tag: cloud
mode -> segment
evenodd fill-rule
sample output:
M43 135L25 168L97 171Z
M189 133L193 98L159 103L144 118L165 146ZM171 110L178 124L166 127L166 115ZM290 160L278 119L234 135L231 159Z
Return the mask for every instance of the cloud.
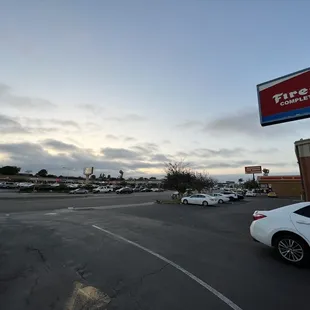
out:
M186 152L180 151L174 155L179 157L186 158L197 158L201 159L208 158L214 158L218 157L231 158L244 157L250 154L252 155L257 154L275 154L273 153L280 151L276 148L267 148L263 149L263 148L252 150L240 147L236 147L238 148L230 148L232 149L224 148L216 149L200 148L194 149L190 152Z
M39 171L41 169L45 168L51 173L59 175L65 175L70 172L64 171L61 167L69 167L75 170L75 172L71 171L70 174L77 174L81 175L84 167L89 166L94 166L97 174L101 172L108 173L114 176L118 175L118 170L123 169L127 175L139 175L143 173L139 169L154 168L159 168L163 167L163 163L159 162L152 162L144 161L138 153L125 149L114 149L108 148L104 149L104 154L95 155L92 151L75 147L60 141L50 139L42 141L42 145L34 143L0 143L0 154L4 155L9 158L1 164L16 165L21 166L23 170ZM69 151L69 153L51 154L44 148L46 145L55 147L64 151Z
M119 139L118 136L112 134L109 134L105 135L105 138L111 140L118 140Z
M21 109L26 109L41 108L39 109L45 108L43 109L50 108L54 108L57 106L56 105L48 100L40 98L23 96L19 96L12 93L10 87L4 84L0 84L0 105L1 107L6 106Z
M126 142L132 142L138 140L136 138L128 136L124 136L126 137L123 137L123 140Z
M84 167L89 166L95 167L95 174L102 172L117 176L120 169L124 170L126 176L138 176L149 170L150 174L159 173L164 167L165 162L173 161L174 157L165 154L150 151L146 153L144 149L140 150L136 149L114 148L103 148L101 153L95 153L93 150L80 148L72 144L53 139L46 139L38 143L0 143L0 155L4 155L1 165L14 165L21 166L23 170L27 170L38 171L43 168L47 169L50 173L61 175L68 174L68 171L64 171L61 167L70 167L76 170L70 174L81 175ZM192 161L190 166L196 170L206 170L211 171L215 169L239 169L242 174L244 166L261 164L263 166L268 168L279 167L295 167L291 170L297 169L297 164L292 162L262 162L253 158L244 156L244 160L233 159L225 160L199 158ZM60 152L55 154L48 149L56 150ZM150 143L154 150L158 147ZM143 146L146 147L147 143Z
M124 122L141 122L146 120L146 118L137 114L126 114L126 115L115 117L105 117L104 119L108 121Z
M74 151L78 150L78 147L72 144L68 144L61 141L56 140L52 139L47 139L43 141L42 140L41 144L46 147L52 149L62 151Z
M140 143L140 144L130 147L138 152L145 154L149 154L149 153L158 151L158 145L154 143Z
M164 140L163 139L162 144L171 144L171 141L169 140Z
M153 161L157 162L161 162L166 163L164 162L169 162L173 159L167 157L166 155L162 154L156 154L150 159Z
M103 154L106 159L127 159L125 160L134 159L142 159L142 156L137 152L122 148L112 148L106 147L108 148L103 148L101 149L101 153Z
M203 125L204 124L200 121L194 120L189 120L185 121L176 125L176 128L181 129L191 129L199 127L202 127Z
M4 135L5 134L29 134L30 132L20 124L20 123L13 119L7 116L0 114L0 134ZM1 88L0 90L1 92Z
M198 157L204 157L202 158L209 157L230 157L243 156L246 151L244 148L235 148L231 149L223 148L217 150L204 148L202 148L194 150L193 154Z
M133 142L137 140L136 138L128 136L121 136L123 135L117 136L112 134L108 134L104 136L106 137L105 138L109 140L119 140L121 139L126 142Z
M22 117L18 119L21 122L26 124L26 126L36 127L34 126L43 127L47 127L47 128L51 125L56 126L54 125L58 125L61 127L70 127L76 129L80 129L80 127L78 123L72 120L64 120L53 118L36 118Z
M78 123L74 121L70 120L66 120L52 119L47 120L51 123L60 125L66 127L72 127L78 129L80 129L80 127Z
M203 131L210 134L225 135L234 135L234 134L251 137L251 138L256 137L272 139L275 137L281 137L284 135L293 135L297 133L296 125L290 124L279 124L275 126L261 127L259 119L258 111L254 110L248 111L241 111L228 115L224 115L205 124Z
M79 108L85 112L89 113L96 116L100 115L105 109L102 106L93 104L79 104L78 107Z

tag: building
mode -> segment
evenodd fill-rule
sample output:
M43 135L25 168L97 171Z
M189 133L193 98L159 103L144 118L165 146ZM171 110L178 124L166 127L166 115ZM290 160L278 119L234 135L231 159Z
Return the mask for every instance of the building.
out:
M297 175L293 176L259 176L257 177L258 183L259 183L261 188L270 189L271 189L275 192L276 192L279 197L301 197L302 193L302 184L301 177L300 175Z

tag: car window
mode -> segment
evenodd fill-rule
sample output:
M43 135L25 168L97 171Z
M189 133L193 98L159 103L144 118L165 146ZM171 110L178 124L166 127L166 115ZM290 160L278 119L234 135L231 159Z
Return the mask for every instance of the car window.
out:
M193 195L191 196L189 197L191 198L196 198L200 195Z
M305 207L304 207L294 212L295 213L300 215L306 217L310 218L310 205Z
M204 198L208 195L198 195L196 196L200 198Z

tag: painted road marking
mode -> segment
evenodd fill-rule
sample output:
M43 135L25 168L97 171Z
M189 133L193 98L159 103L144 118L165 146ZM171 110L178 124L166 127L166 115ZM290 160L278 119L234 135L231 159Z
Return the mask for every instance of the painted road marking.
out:
M54 215L57 215L57 213L46 213L43 215L52 215L50 216Z
M78 211L81 210L99 210L112 209L123 208L132 207L147 206L152 205L155 203L153 202L147 202L145 203L127 204L116 205L104 206L83 207L68 207L68 210Z
M91 226L117 239L130 244L150 254L167 263L183 273L196 282L206 289L221 300L231 308L235 310L242 310L241 308L228 298L208 284L190 272L183 268L179 265L161 255L147 248L142 246L137 243L111 232L96 225Z

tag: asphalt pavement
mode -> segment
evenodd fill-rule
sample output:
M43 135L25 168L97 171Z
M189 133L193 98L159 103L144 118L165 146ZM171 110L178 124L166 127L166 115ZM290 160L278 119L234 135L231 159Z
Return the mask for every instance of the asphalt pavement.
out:
M279 261L272 250L251 240L249 229L252 213L257 209L268 209L291 203L289 200L275 199L249 198L248 201L205 208L199 206L147 204L147 195L142 201L129 195L113 202L108 201L102 208L86 210L68 209L72 204L67 200L53 200L54 208L49 204L48 211L36 211L37 205L30 207L31 203L45 205L47 201L30 201L26 208L27 212L0 213L0 309L12 310L27 309L55 309L59 310L100 309L233 309L237 310L308 309L307 293L310 289L310 269L299 269ZM103 200L81 198L85 207L101 206ZM134 206L136 200L145 204ZM12 204L13 210L20 209ZM57 206L66 204L67 208Z
M17 193L11 193L12 197L16 197L18 199L12 199L14 198L7 199L7 196L0 196L0 213L6 213L30 211L48 210L59 209L92 207L118 205L133 204L137 204L153 202L157 199L163 200L170 199L171 192L149 192L144 193L120 194L111 193L107 194L98 194L76 195L65 194L53 196L52 200L49 194L22 194L22 197Z

